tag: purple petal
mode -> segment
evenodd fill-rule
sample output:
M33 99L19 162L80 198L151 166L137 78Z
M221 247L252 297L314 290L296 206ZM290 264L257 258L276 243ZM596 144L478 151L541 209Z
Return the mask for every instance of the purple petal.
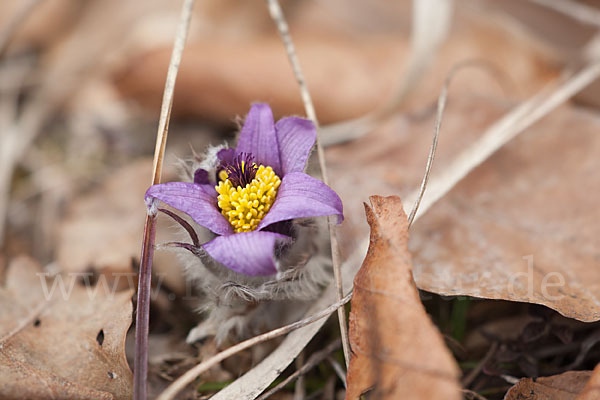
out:
M309 120L296 117L288 117L280 120L276 123L275 127L279 146L282 171L283 175L292 172L304 172L308 157L316 139L316 130L314 124Z
M209 184L210 182L208 178L208 173L205 169L199 168L195 170L194 175L194 183L197 184Z
M147 191L145 196L147 204L150 198L155 198L188 215L198 224L207 228L218 235L228 235L234 232L231 225L218 209L217 204L217 194L214 188L210 185L201 185L183 182L170 182L151 186Z
M338 223L343 222L343 209L342 202L338 195L330 188L321 181L301 172L293 172L284 176L280 186L273 206L258 226L259 230L267 226L276 222L298 218L314 217L319 216L334 215L338 216Z
M278 143L272 113L270 107L266 104L254 104L251 108L247 116L239 137L235 153L239 154L243 152L252 154L255 158L257 163L272 167L278 175L281 171L280 160Z
M276 274L277 270L274 259L274 250L276 244L291 240L291 238L277 233L262 231L254 231L250 232L237 233L229 236L219 236L203 245L204 250L214 259L228 268L238 273L251 276L262 276Z
M227 148L221 150L217 153L217 157L222 163L226 163L228 164L232 163L235 156L236 156L236 152L235 149Z

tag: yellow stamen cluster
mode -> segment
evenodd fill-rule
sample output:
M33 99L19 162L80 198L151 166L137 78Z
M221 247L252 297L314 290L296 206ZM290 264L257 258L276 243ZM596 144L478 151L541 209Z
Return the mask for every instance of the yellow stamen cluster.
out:
M215 188L219 194L218 199L218 205L222 213L228 220L234 228L236 233L254 231L262 219L270 209L275 200L281 181L270 166L260 165L253 180L244 187L238 186L237 188L233 186L225 174L220 174L221 180Z

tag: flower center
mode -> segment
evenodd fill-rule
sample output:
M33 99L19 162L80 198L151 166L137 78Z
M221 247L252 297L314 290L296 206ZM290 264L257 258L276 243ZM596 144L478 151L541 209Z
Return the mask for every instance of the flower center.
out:
M217 199L221 212L233 226L236 233L253 231L257 228L259 223L270 209L275 200L281 181L270 166L256 165L251 156L242 154L234 160L233 164L224 166L224 168L219 174L220 181L215 188L219 195Z

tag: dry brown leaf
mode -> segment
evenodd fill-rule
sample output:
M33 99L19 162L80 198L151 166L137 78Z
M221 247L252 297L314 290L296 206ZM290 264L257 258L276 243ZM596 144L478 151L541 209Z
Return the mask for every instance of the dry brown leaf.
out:
M566 316L584 321L600 320L600 300L597 295L600 289L600 225L592 223L600 218L593 193L600 193L600 177L597 173L600 148L599 122L595 115L576 108L563 107L522 134L477 168L414 225L409 245L414 256L414 277L419 288L444 295L464 295L544 304ZM356 238L367 236L360 222L360 204L366 193L407 194L420 183L434 118L418 119L404 116L397 118L375 132L353 143L328 150L327 157L333 185L344 201L346 217L344 243L347 254L356 244ZM508 109L505 105L491 99L453 92L446 113L433 172L441 169L481 132ZM533 256L533 265L528 264L528 256ZM354 190L361 186L362 196Z
M506 400L575 400L590 378L591 371L569 371L562 374L534 379L530 378L523 378L508 391L504 398Z
M188 45L181 66L176 87L173 114L180 116L200 116L220 120L230 120L232 115L245 115L250 103L256 101L267 101L278 115L301 114L303 108L286 54L278 36L260 36L248 41L230 41L222 39L198 40ZM385 37L375 43L362 40L354 41L317 37L301 37L296 42L299 55L304 62L308 85L314 98L315 105L319 111L319 117L324 123L358 116L367 112L383 101L382 93L389 94L389 84L397 80L394 66L400 63L402 55L395 50L399 47L406 47L407 43L400 44ZM129 68L118 73L117 84L124 97L134 99L150 109L156 109L161 102L162 88L157 82L165 75L171 50L168 46L157 49L131 61Z
M353 26L354 32L348 32L320 6L313 5L315 11L302 10L300 17L290 22L297 50L320 121L326 123L357 117L374 110L392 96L401 79L404 64L409 55L410 47L408 37L398 30L378 31ZM174 115L194 115L229 121L232 115L244 115L252 101L268 101L278 115L303 114L303 108L296 84L282 45L275 31L271 34L248 32L246 36L231 38L219 31L220 35L197 35L187 46L178 77L173 110ZM413 107L433 102L432 92L437 93L449 69L461 60L478 58L493 65L519 84L518 95L530 93L540 88L557 71L548 61L544 52L531 41L501 26L501 22L482 13L471 14L463 10L446 45L442 47L437 62L409 103ZM161 44L150 51L132 57L115 75L117 85L125 97L134 99L154 111L160 104L163 88L161 83L166 72L171 49ZM473 73L469 80L464 80L460 85L471 89L494 88L499 92L499 85L483 73ZM337 28L322 32L326 23ZM367 12L357 6L355 12ZM301 17L308 14L306 21Z
M600 398L600 365L599 363L593 371L587 383L581 393L577 396L576 400L596 400Z
M412 265L407 246L408 238L408 224L399 198L371 196L372 208L365 204L367 220L371 228L371 233L369 250L361 268L354 279L354 289L350 319L350 336L352 355L348 373L347 399L357 399L365 392L371 392L372 398L383 399L460 399L461 395L458 380L459 370L441 335L431 321L420 301L419 295L412 278Z
M7 399L35 398L40 399L126 399L131 397L132 375L125 357L125 337L131 323L133 291L125 291L112 294L80 286L73 278L59 276L53 281L40 276L41 270L35 262L24 257L14 260L8 270L5 285L0 288L0 397ZM65 291L61 290L60 281L62 277ZM70 295L63 296L71 289Z
M57 261L62 271L78 273L86 272L91 268L103 272L110 277L131 272L132 259L139 259L145 215L144 194L151 182L152 166L152 159L142 159L133 162L111 174L92 191L74 200L68 207L67 214L60 223L58 233ZM173 290L179 293L185 292L185 285L178 263L174 262L173 252L158 251L155 257L155 273L164 278L164 282ZM158 230L157 244L166 242L171 232L169 221L161 219L162 225ZM165 174L169 180L174 174L171 168Z

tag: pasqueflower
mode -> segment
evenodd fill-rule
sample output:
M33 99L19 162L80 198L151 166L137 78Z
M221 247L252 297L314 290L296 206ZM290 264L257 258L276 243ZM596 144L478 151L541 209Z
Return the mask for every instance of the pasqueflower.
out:
M223 149L217 155L219 162L215 171L215 183L211 183L209 171L202 169L196 169L193 183L183 182L173 182L154 185L147 190L145 198L149 208L157 199L188 215L198 224L212 231L217 236L201 245L204 252L217 262L236 272L251 276L272 275L278 271L275 253L285 251L285 247L294 241L293 231L285 228L293 219L322 216L335 215L339 224L343 219L342 202L337 194L321 181L304 173L308 158L316 139L316 129L311 121L296 117L284 118L275 123L270 107L265 104L254 104L249 111L239 137L236 148Z

